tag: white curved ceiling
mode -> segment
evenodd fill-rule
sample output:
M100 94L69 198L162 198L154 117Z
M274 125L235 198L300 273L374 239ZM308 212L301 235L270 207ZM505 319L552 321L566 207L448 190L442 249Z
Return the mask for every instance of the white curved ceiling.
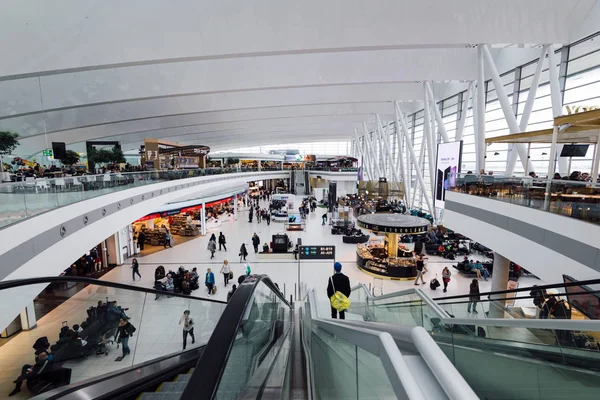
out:
M488 0L354 1L342 0L290 2L222 0L165 2L160 0L48 1L26 2L18 0L4 0L0 24L0 54L7 55L0 60L0 130L14 130L22 136L19 155L33 154L46 147L46 142L63 141L76 150L83 150L85 140L108 139L121 141L125 150L136 149L145 137L158 137L189 144L207 144L214 150L258 144L345 139L352 137L354 129L380 112L386 120L393 113L392 100L401 101L404 112L413 111L423 99L422 81L434 81L436 90L443 94L446 84L475 80L476 51L472 43L488 43L495 47L494 56L509 59L535 58L538 52L528 46L543 43L569 43L571 31L583 22L596 1L532 0ZM509 44L523 44L522 48L502 48Z

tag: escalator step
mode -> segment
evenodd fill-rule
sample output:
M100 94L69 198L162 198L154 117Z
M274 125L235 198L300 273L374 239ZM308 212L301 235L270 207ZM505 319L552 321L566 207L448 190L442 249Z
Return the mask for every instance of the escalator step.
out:
M180 374L173 380L176 382L187 382L190 380L191 374Z
M183 382L165 382L162 384L160 386L157 390L157 392L182 393L184 389L187 384L187 381Z

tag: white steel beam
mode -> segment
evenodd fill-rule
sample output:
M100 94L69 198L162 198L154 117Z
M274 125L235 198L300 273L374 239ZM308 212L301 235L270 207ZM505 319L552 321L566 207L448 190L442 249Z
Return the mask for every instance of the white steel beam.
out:
M400 128L398 118L395 118L394 124L398 145L398 150L397 154L398 164L400 167L400 171L404 187L405 195L405 204L408 210L411 205L411 195L412 181L412 177L407 178L408 174L405 168L404 159L404 145L404 130Z
M422 191L425 195L425 199L429 211L432 216L435 215L431 202L426 192L426 186L424 182L423 176L421 172L421 167L415 155L412 141L404 115L400 112L398 103L394 101L396 118L399 121L401 125L404 132L405 133L406 147L409 151L410 157L415 168L415 172ZM421 150L421 157L423 154L423 147ZM415 197L413 194L413 202Z
M386 129L384 133L382 123L378 113L376 114L377 126L381 133L384 140L383 141L389 164L390 171L394 181L396 182L400 182L400 180L397 169L392 156L391 148L389 138L389 133L387 129L387 123L386 125Z
M473 82L469 82L468 88L466 94L466 98L463 98L463 103L462 107L461 116L455 136L455 140L458 141L462 140L463 135L466 122L467 118L468 111L471 106L471 100L473 96L473 86L474 86Z
M424 139L423 143L427 143L427 151L428 163L430 178L431 193L434 193L435 186L434 179L434 146L435 146L433 138L434 135L431 128L431 117L429 96L426 87L426 83L424 83L425 98L424 107Z
M363 170L363 176L369 176L368 169L369 168L365 168L366 162L366 158L361 147L360 146L360 142L357 129L355 127L354 131L355 137L355 144L356 142L355 148L357 151L357 157L359 154L361 162L361 163Z
M544 45L541 52L533 79L529 91L519 125L520 132L526 131L534 103L544 63L546 53L548 49L548 45ZM509 151L506 170L506 175L510 176L513 174L518 154L517 153L517 146L525 146L522 144L513 144L510 146L513 151ZM528 155L523 165L527 175L529 169L528 160Z
M554 47L551 43L548 47L548 58L549 70L550 88L552 108L554 118L558 117L562 115L562 97L559 80L559 68L557 65L556 55L555 54ZM568 170L567 159L558 157L558 164L560 175L566 175L570 172ZM563 146L561 143L556 146L556 153L558 153L562 150ZM555 161L555 157L550 160L553 164ZM552 180L552 175L547 178Z
M476 149L476 161L477 169L480 170L485 169L485 88L484 65L484 48L481 43L478 47L477 72L476 113L475 139Z
M443 142L445 143L449 142L449 138L443 121L441 113L437 105L437 101L435 98L433 91L431 87L430 82L425 82L426 90L433 107L435 119L436 119L439 131L442 137Z
M373 165L374 163L373 174L377 173L377 178L381 177L381 170L378 161L376 157L376 153L367 128L366 123L363 122L364 139L365 138L366 139L371 159Z
M483 51L489 70L499 102L511 133L520 133L521 131L509 100L503 85L499 74L490 52L488 45L483 46ZM524 145L518 145L516 149L524 169L527 167L526 149Z

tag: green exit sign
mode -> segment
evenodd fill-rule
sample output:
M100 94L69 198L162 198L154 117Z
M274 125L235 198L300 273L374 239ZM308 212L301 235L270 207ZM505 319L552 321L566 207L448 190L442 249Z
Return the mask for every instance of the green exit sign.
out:
M52 157L53 155L53 151L48 149L42 151L44 157L45 156Z

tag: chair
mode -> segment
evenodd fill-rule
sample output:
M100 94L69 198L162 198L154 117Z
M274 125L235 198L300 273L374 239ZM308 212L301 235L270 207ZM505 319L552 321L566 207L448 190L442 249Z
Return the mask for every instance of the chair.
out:
M43 179L39 180L37 180L35 184L36 188L36 192L38 192L38 189L41 189L43 191L45 191L49 189L49 185L47 180Z
M66 187L66 182L64 178L56 178L54 181L54 183L57 188L57 189L64 190Z

